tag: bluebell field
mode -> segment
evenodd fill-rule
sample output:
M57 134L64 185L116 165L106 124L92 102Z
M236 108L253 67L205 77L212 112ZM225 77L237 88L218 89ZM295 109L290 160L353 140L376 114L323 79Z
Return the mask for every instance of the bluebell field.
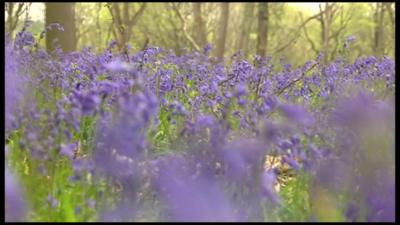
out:
M395 221L394 142L394 115L395 63L393 59L368 56L350 60L346 55L355 39L351 37L343 41L343 54L334 61L324 65L320 54L296 68L283 60L273 65L271 56L245 59L239 51L232 57L219 61L210 56L211 45L205 46L202 52L188 52L179 56L168 50L150 46L142 51L119 54L113 41L99 54L88 48L78 52L63 53L59 50L48 52L38 46L45 32L36 40L25 28L12 40L5 41L5 111L6 115L5 144L6 155L5 194L6 221L285 221Z

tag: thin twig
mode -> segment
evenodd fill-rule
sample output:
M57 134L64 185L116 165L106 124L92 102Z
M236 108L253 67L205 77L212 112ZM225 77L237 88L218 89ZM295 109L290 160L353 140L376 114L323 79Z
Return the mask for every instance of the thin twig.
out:
M230 77L224 80L217 84L219 85L219 86L231 80L236 77L234 74L229 74L228 76Z
M274 51L273 55L274 54L275 54L282 51L292 44L299 36L300 35L297 35L302 28L310 21L314 19L316 19L322 15L322 14L326 12L324 11L319 12L319 13L308 18L299 26L298 27L297 31L293 33L295 33L297 34L283 46Z
M143 13L146 8L147 4L145 3L143 3L138 10L134 15L129 22L129 26L132 27L137 23L138 19ZM130 16L128 15L127 15L128 17Z
M275 95L279 96L280 95L288 88L304 78L307 72L313 69L317 64L318 63L314 63L313 66L311 66L308 70L303 72L301 76L299 78L295 79L288 84L284 87L274 92L274 96Z
M304 33L307 40L310 42L311 46L311 47L315 53L318 53L318 51L313 40L312 40L308 34L307 27L305 26L303 26ZM302 22L303 20L303 19L301 15L300 15Z
M171 3L173 8L181 22L182 26L183 33L186 38L191 44L195 49L196 51L200 51L201 48L200 48L194 40L188 33L186 29L186 26L185 19L184 19L179 11L179 10L175 5L174 3Z

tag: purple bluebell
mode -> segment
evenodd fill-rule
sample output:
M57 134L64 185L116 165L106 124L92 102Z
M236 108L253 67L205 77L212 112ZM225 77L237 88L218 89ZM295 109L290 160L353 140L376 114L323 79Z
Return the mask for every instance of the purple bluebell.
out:
M276 192L274 187L276 182L277 182L276 177L276 173L274 169L269 169L271 170L265 171L263 172L261 176L261 184L263 192L263 193L268 199L270 201L275 204L279 202L280 201L277 193Z
M66 156L67 157L72 160L74 156L74 151L76 150L77 144L78 143L69 143L71 144L67 144L62 146L60 151L59 154L62 155Z
M20 184L15 180L15 178L7 168L5 172L5 221L8 222L21 222L26 220L27 218L27 210L28 210L24 196L21 192Z
M48 195L47 197L47 201L50 205L50 206L54 208L57 207L58 203L58 202L52 195Z
M312 125L314 122L315 121L312 115L309 113L302 107L295 105L283 104L279 107L285 117L294 122L298 123L302 125Z

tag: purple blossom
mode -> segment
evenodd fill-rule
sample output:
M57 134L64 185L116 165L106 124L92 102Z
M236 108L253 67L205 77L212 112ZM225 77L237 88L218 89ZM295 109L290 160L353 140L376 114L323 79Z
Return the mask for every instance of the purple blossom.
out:
M7 168L5 172L5 221L8 222L13 222L24 221L26 218L27 208L25 200L21 192L21 189L14 177Z
M60 31L64 31L64 28L58 23L53 23L49 24L46 28L46 32L47 31L54 29L54 28Z
M133 65L118 59L113 61L112 61L106 64L105 63L105 67L109 70L113 72L128 72L133 70L134 68L134 66Z
M48 203L52 206L51 207L55 208L56 206L57 208L58 202L52 195L48 195L47 198Z
M286 104L287 105L282 105L281 104L280 109L285 117L292 121L293 121L302 125L312 125L314 122L314 118L303 108L299 106L294 105L290 105Z
M275 191L274 186L276 181L276 177L275 170L271 169L272 170L265 171L262 173L261 180L261 184L263 192L268 199L273 203L275 203L275 204L279 202L279 198L276 192Z
M62 147L60 151L60 154L63 155L67 156L68 158L72 160L74 156L74 152L76 148L77 144L75 143L70 143L72 144L68 144L63 146Z
M96 95L93 94L89 94L82 97L81 96L80 102L82 106L82 111L84 115L90 115L97 107L100 102L100 98Z
M249 64L241 50L231 57L230 65L223 62L215 63L214 58L208 56L212 46L205 45L202 52L183 52L178 55L169 50L154 47L132 54L129 45L127 55L111 52L117 41L112 41L106 50L97 55L90 47L66 55L57 49L55 57L51 57L39 47L26 25L18 34L13 45L8 39L5 46L6 110L6 152L20 150L26 155L29 168L38 168L40 174L47 177L55 165L46 163L56 161L61 156L69 157L67 170L73 173L62 177L73 185L80 184L96 186L104 181L113 193L111 204L86 192L86 188L81 190L91 198L86 203L74 205L77 215L82 212L79 207L101 210L97 219L103 221L143 220L141 213L161 213L151 220L184 221L243 221L270 220L269 213L281 209L281 198L286 202L287 196L275 192L274 186L279 177L275 169L264 171L264 157L272 153L282 155L282 163L292 168L297 180L303 182L302 172L312 180L299 193L306 191L313 197L315 188L325 188L339 204L348 221L394 221L394 119L395 115L394 104L395 61L389 58L359 57L352 63L340 59L314 69L303 77L302 73L309 70L315 61L311 59L296 69L282 59L279 68L274 68L272 57L254 56L254 64ZM6 170L6 218L23 221L26 211L26 206L17 184ZM277 97L271 94L298 78L298 82ZM59 206L58 192L46 199L51 207ZM58 146L59 154L55 156L47 150ZM75 150L82 150L85 154L74 159ZM355 41L351 37L346 37L345 44ZM318 55L315 62L322 63L322 55ZM10 157L11 165L21 163ZM29 169L29 175L35 176L36 170ZM45 29L62 28L54 24ZM344 193L349 198L344 201L340 198ZM45 31L39 35L44 38Z
M206 44L203 48L203 54L205 55L209 54L207 53L210 52L212 49L212 45L210 44Z
M201 221L235 221L235 217L228 201L221 190L216 185L207 180L203 180L200 178L193 180L189 177L176 177L175 173L162 175L161 178L168 178L160 180L162 188L164 189L163 194L164 198L173 221L187 222L192 221L200 222Z
M289 156L285 155L282 158L282 163L285 163L289 165L292 169L297 170L300 168L298 161L297 163L295 159Z
M246 94L247 90L246 91L246 87L243 83L239 83L237 86L237 90L236 95L238 97L240 97Z

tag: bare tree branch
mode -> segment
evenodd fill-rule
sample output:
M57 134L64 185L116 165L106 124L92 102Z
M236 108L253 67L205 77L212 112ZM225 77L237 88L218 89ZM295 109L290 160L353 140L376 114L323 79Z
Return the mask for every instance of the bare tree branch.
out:
M312 50L316 53L318 53L318 51L313 40L309 37L308 32L306 26L303 26L304 33L306 38L309 42L311 44ZM301 20L303 23L303 19L301 14L300 13Z
M129 22L130 19L128 18L130 18L129 13L129 9L128 5L129 7L128 3L125 2L123 6L123 12L124 20L124 24L129 24L130 20Z
M111 22L108 28L107 33L106 44L107 46L107 42L111 39L110 38L112 31L113 22Z
M18 8L13 17L15 18L14 24L12 26L12 30L16 30L15 29L18 23L19 19L19 18L22 14L23 13L22 8L23 10L24 3L18 3Z
M182 29L185 37L197 51L200 51L200 48L194 40L189 34L187 31L186 24L184 19L179 11L179 10L174 3L171 3L174 10L180 20L182 25Z
M143 51L148 47L150 40L146 34L146 39L141 51Z
M107 6L112 17L114 26L111 28L114 36L117 40L118 45L121 51L128 51L125 48L125 44L129 41L131 34L132 29L137 22L139 17L142 15L146 7L146 3L143 3L133 17L130 17L129 8L128 3L124 3L123 8L123 15L121 15L121 10L118 3L108 3ZM122 16L124 17L122 20Z
M341 32L347 28L347 26L353 15L354 8L352 8L352 10L348 12L348 17L346 18L344 18L344 14L343 7L340 14L340 27L334 34L330 35L329 39L335 38L334 39L336 44L334 49L331 53L331 57L333 60L333 58L336 53L339 46L339 37Z
M134 15L129 22L129 26L132 27L137 23L138 19L143 13L147 5L146 3L143 3L140 7L139 9ZM129 16L128 14L127 16Z
M181 38L179 36L179 30L176 24L173 20L174 17L173 16L172 10L168 10L169 14L168 15L169 20L168 21L173 29L173 31L172 33L174 37L173 38L175 45L175 50L177 54L179 54L181 53L181 49L180 48Z
M299 25L297 29L295 33L294 31L295 34L292 39L287 42L286 44L279 48L275 50L273 54L274 54L278 53L282 51L292 44L299 36L298 34L303 27L309 22L314 19L318 19L318 17L322 16L323 12L324 13L326 12L324 11L319 12L319 13L308 18Z
M6 30L12 38L14 32L20 21L21 16L25 13L26 13L26 20L28 17L29 11L29 7L32 3L17 3L19 4L9 2L5 4L5 10L8 16L6 24L7 25Z
M274 94L274 95L278 96L282 94L286 89L303 79L307 73L307 72L312 70L317 64L318 63L314 63L308 70L303 72L301 76L299 78L295 79L288 84L282 88L275 91Z
M354 10L354 9L348 13L348 18L344 19L343 16L344 18L343 14L344 14L342 10L340 14L341 23L340 21L341 26L340 27L336 32L329 36L329 39L331 39L335 37L340 35L340 34L347 26L353 15L352 13Z

